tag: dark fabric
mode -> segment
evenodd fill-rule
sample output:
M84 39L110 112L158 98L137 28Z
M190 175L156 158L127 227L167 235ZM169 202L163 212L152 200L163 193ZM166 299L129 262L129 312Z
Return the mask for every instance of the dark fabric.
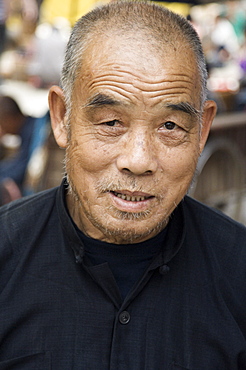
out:
M150 264L155 255L161 251L167 230L166 228L156 236L141 243L118 245L104 242L90 238L83 234L80 230L76 228L79 236L84 246L85 253L93 265L97 265L107 263L113 274L119 288L122 297L125 298L128 293L134 285L144 273L146 269Z
M140 280L122 302L116 282L107 264L92 266L88 262L80 239L66 211L63 200L65 190L61 187L0 207L0 369L44 369L67 370L71 369L134 370L190 369L195 370L224 370L246 369L246 231L244 227L189 198L184 199L172 216L162 250L151 263Z

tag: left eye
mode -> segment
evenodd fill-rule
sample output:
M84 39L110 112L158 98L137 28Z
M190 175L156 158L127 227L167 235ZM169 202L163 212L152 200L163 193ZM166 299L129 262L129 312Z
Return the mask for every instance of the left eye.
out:
M165 122L164 126L167 130L171 130L175 129L176 125L174 122L168 121L169 122Z
M112 127L118 124L119 121L117 120L111 120L113 121L104 122L105 125Z

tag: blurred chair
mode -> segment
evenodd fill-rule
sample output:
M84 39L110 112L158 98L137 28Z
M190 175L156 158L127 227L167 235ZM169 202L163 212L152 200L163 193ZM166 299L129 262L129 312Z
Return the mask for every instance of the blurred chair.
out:
M209 140L198 162L197 171L194 181L189 192L189 195L206 204L220 210L236 220L240 220L241 209L242 205L245 174L245 170L244 159L242 154L234 142L224 138L215 139Z

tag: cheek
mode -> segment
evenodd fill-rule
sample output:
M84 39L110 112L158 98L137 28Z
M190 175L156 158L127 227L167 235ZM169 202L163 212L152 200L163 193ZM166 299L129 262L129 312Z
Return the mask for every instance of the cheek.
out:
M189 149L174 150L170 150L164 162L163 167L163 173L168 172L170 177L173 181L185 182L183 183L189 182L192 178L194 174L199 156L199 148L197 144L197 148Z
M114 162L114 156L113 151L109 149L106 145L90 138L83 137L79 137L75 140L71 140L67 149L66 155L67 159L67 166L69 166L70 173L73 170L75 176L80 174L84 171L94 173L105 170L110 164Z

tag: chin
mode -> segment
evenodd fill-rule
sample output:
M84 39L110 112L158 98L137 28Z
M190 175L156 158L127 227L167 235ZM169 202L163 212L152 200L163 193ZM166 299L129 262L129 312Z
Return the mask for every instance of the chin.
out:
M103 240L110 243L119 244L131 244L141 242L151 238L158 234L167 224L167 220L160 222L156 225L152 226L150 225L149 220L145 222L143 220L141 221L132 218L132 213L131 216L129 216L123 220L114 222L109 222L105 225L98 222L93 221L94 226L101 232L103 236Z

